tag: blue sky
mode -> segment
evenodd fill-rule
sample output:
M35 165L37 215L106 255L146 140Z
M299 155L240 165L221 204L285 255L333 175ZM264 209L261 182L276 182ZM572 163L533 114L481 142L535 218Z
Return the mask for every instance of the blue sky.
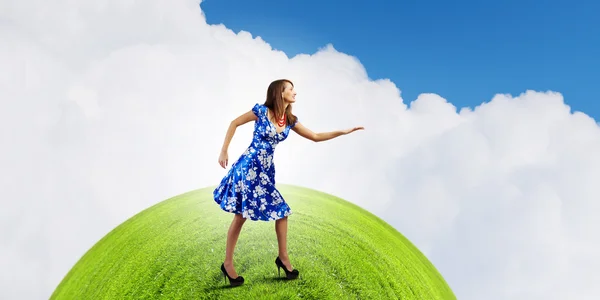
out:
M421 93L432 92L440 95L459 107L468 106L472 107L488 101L497 93L509 93L516 95L528 89L541 91L552 90L561 92L572 109L582 111L600 121L600 98L596 87L600 87L600 19L594 19L594 12L600 11L600 3L592 1L534 1L530 0L510 1L394 1L372 0L368 2L326 1L277 1L207 0L201 4L210 25L222 23L236 32L245 30L262 37L274 48L285 51L289 57L299 53L313 53L330 42L337 50L357 57L366 68L371 79L389 78L401 89L405 103L414 100Z

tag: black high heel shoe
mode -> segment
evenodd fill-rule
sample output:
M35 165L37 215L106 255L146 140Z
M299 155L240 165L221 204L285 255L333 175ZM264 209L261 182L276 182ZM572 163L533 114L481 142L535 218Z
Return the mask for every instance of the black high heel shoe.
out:
M287 279L296 279L299 275L299 271L296 269L290 270L292 271L287 270L287 269L278 256L275 261L276 264L278 268L278 274L280 277L280 270L282 267L286 275Z
M224 262L221 266L221 270L224 276L225 281L226 283L228 278L229 279L230 285L233 286L238 286L243 284L244 282L244 278L241 276L236 277L238 278L233 278L229 276L226 270L225 271Z

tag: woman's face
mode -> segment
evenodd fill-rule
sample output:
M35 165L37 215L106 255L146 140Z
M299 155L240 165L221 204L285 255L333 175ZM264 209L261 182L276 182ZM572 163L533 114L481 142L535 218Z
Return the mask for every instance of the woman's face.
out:
M284 90L282 94L282 99L283 97L284 102L289 103L294 103L295 101L296 92L295 91L293 85L288 82L285 82L284 85Z

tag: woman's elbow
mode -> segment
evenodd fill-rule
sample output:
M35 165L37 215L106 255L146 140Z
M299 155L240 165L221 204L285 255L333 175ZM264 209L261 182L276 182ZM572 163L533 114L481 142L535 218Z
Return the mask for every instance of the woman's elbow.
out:
M318 133L315 133L311 135L309 139L314 142L317 143L317 142L321 142L322 140Z

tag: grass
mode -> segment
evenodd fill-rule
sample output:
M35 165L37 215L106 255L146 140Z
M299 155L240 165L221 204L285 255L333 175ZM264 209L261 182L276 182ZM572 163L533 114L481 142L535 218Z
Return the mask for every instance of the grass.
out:
M120 225L95 244L75 265L55 290L52 299L292 299L456 299L446 282L427 258L396 230L375 216L357 206L336 197L309 189L286 185L277 185L294 212L288 222L288 250L293 266L300 270L300 278L290 281L279 279L274 261L277 255L277 242L273 222L246 222L239 238L234 257L235 270L246 279L245 285L231 289L225 282L220 267L225 251L226 234L233 215L222 211L212 199L212 187L193 191L161 202L141 212Z

